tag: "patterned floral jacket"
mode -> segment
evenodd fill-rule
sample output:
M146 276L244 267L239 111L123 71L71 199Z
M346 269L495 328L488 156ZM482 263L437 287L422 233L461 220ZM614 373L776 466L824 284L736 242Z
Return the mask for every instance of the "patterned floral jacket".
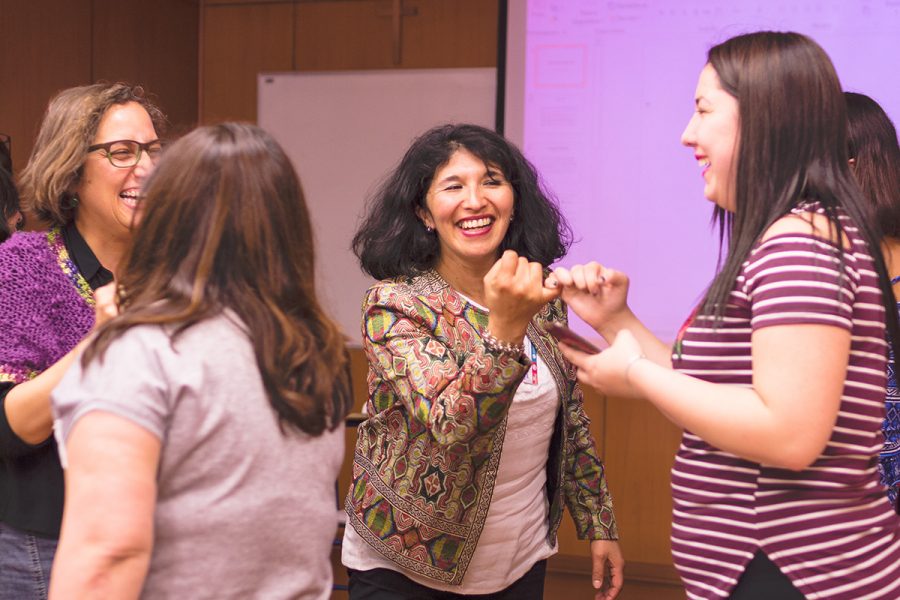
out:
M368 291L364 306L364 345L369 363L367 412L370 417L359 426L351 487L346 503L350 526L377 551L406 570L450 584L461 584L488 512L505 436L507 411L518 386L530 364L529 359L490 351L481 338L489 317L486 312L467 301L433 271L413 278L400 278L379 282ZM527 335L552 371L561 400L547 463L547 493L550 502L548 544L554 544L565 502L575 522L578 536L589 539L617 539L618 535L602 463L597 454L573 368L564 361L552 337L537 325L542 321L567 319L565 309L560 301L547 305L529 326Z

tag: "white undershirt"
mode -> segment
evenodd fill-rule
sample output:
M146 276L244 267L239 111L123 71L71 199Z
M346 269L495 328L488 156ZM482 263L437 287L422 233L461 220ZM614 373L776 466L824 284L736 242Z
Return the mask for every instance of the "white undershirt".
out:
M549 505L546 493L546 465L555 420L559 405L559 394L551 371L538 355L537 383L532 383L533 372L530 368L517 390L509 410L506 433L490 508L473 556L461 585L453 586L408 571L384 557L368 545L351 526L346 527L343 541L342 561L345 566L358 570L385 568L400 572L414 581L434 589L466 594L487 594L502 590L524 575L535 563L554 554L558 548L547 543ZM525 352L530 357L535 356L530 340L525 339Z

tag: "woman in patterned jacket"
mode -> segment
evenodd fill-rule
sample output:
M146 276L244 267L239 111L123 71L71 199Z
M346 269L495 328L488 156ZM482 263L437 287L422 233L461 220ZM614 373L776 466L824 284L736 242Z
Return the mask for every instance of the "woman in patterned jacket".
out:
M726 257L696 311L688 319L672 347L653 337L626 305L627 276L597 263L556 270L553 277L565 287L562 297L612 344L601 356L589 356L564 348L583 381L614 397L647 399L685 430L672 471L673 520L672 553L690 599L827 598L834 600L893 600L900 597L900 526L877 475L885 397L885 320L895 347L900 340L893 295L880 250L881 237L869 217L868 204L854 180L847 159L847 107L830 58L812 39L796 33L758 32L733 38L711 48L695 89L695 111L681 137L700 165L706 199L713 202L728 244Z
M367 292L363 310L363 343L369 361L367 419L359 426L342 559L350 571L350 598L454 598L476 593L491 598L541 599L546 561L556 550L556 535L565 503L573 516L579 536L591 540L594 585L599 597L613 599L621 588L623 564L611 500L573 371L541 324L567 319L557 291L543 286L544 268L566 252L570 232L557 208L540 187L535 170L515 147L493 131L471 125L444 125L418 137L376 195L352 244L364 270L380 281Z

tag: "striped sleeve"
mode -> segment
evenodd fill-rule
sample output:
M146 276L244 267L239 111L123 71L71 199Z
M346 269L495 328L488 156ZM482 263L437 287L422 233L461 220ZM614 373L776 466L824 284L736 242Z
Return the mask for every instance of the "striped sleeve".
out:
M759 245L750 256L744 268L745 290L751 305L751 330L776 325L799 324L820 324L836 326L850 331L852 327L853 302L856 295L859 276L855 268L855 257L850 253L844 253L842 262L840 249L829 242L809 235L787 234L773 237Z

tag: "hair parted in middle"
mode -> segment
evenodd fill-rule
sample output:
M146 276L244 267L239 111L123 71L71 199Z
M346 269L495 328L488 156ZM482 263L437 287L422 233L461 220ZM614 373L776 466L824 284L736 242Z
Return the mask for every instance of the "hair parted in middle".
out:
M99 83L64 89L50 101L44 116L30 157L19 178L22 206L49 224L62 226L73 220L76 209L71 201L74 187L78 184L88 154L87 149L93 142L103 116L110 107L135 102L141 105L148 113L158 136L164 135L166 120L162 112L146 95L142 87L121 83Z
M859 93L845 92L848 110L849 130L848 148L850 157L854 162L852 170L864 193L874 204L874 220L885 236L900 240L900 147L895 126L881 106L870 97Z
M313 436L341 425L352 403L345 338L338 325L323 312L316 295L313 234L309 214L297 175L284 151L268 133L253 125L228 123L196 129L169 147L146 183L141 219L119 280L121 314L104 325L84 354L84 363L101 356L113 339L140 324L172 324L174 337L200 321L231 309L247 327L268 399L281 420Z
M417 215L417 209L425 208L426 195L437 170L448 162L456 151L464 149L488 165L498 168L513 188L515 216L500 247L500 252L511 249L530 260L547 266L565 254L571 244L572 232L551 196L543 187L536 170L517 148L502 136L486 128L470 124L446 124L432 128L414 140L396 168L391 172L367 204L366 213L352 241L352 248L365 272L377 279L412 276L432 268L439 258L440 244L436 234L428 231Z

